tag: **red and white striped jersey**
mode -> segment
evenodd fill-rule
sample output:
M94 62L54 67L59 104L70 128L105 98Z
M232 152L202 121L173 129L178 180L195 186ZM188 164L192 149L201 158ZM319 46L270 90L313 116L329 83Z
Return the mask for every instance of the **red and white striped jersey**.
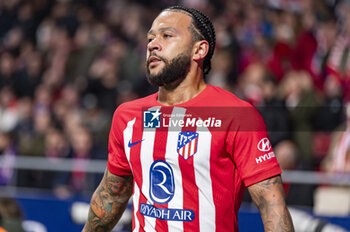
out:
M242 199L245 187L281 173L280 169L270 144L263 119L251 105L239 99L231 93L214 86L208 85L203 91L188 102L172 106L163 106L157 102L157 93L144 98L123 104L116 109L113 119L109 139L109 154L107 167L109 171L117 175L134 175L133 208L133 231L238 231L237 215Z

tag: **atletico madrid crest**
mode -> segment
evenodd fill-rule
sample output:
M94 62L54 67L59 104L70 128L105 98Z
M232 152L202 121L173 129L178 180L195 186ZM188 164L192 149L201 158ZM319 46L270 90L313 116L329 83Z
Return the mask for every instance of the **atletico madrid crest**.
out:
M196 154L197 150L198 140L199 134L195 132L188 131L184 131L179 133L177 147L177 153L181 156L186 160L195 154Z

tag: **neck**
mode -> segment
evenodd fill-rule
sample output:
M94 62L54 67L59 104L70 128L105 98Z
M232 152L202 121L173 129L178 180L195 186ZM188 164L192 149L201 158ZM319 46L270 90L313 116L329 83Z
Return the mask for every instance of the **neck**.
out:
M184 79L179 83L177 82L169 84L168 85L159 87L158 102L164 105L170 106L180 104L188 101L192 99L196 96L202 91L206 88L206 84L203 79L201 72L196 75L189 72L185 79Z

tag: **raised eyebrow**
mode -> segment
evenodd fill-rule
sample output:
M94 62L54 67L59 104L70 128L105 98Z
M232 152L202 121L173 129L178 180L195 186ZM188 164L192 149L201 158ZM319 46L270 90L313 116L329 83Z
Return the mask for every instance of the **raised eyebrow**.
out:
M147 32L147 36L152 35L154 35L155 34L153 30L152 29Z
M162 27L164 28L159 28L158 31L162 32L167 31L171 31L177 33L177 30L173 27ZM151 29L151 30L148 31L147 35L154 35L155 33L155 31Z
M161 28L158 30L162 32L167 31L171 31L177 33L177 30L173 27L163 27L165 28Z

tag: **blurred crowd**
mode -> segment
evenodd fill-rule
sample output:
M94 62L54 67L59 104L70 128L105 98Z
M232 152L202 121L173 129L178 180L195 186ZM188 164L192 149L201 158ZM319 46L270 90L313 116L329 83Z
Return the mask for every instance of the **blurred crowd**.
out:
M80 171L63 173L23 170L15 171L12 167L17 156L46 157L54 164L58 158L73 158L75 167L83 166L89 159L107 159L108 135L111 119L115 108L121 103L154 93L157 89L148 84L145 77L146 34L153 20L163 7L179 4L200 9L211 17L216 31L217 44L212 63L212 70L206 78L208 83L225 89L248 101L258 108L265 120L275 152L283 169L320 170L332 172L350 172L350 129L346 127L350 114L350 106L346 115L346 107L350 100L350 0L344 0L131 0L0 0L0 152L3 164L0 170L0 185L10 185L54 189L58 196L66 197L94 190L100 178ZM307 205L311 199L305 199Z

